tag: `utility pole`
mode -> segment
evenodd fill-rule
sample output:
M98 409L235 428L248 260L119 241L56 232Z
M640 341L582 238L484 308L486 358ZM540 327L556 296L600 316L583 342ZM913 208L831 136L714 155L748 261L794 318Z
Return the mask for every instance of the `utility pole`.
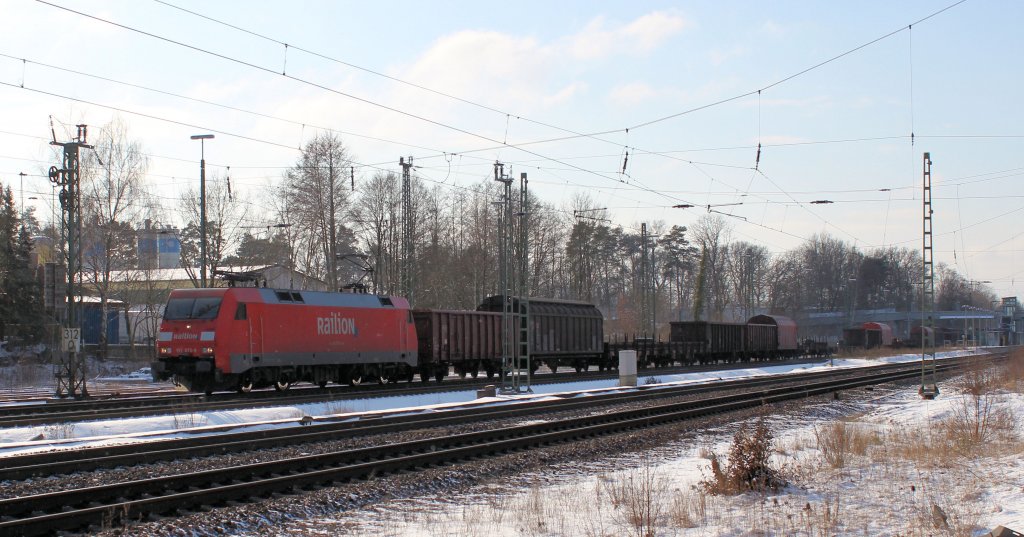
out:
M511 186L512 180L505 172L503 163L496 161L494 165L494 180L503 184L503 196L499 204L498 241L499 253L498 257L499 291L502 297L502 312L501 329L502 351L501 392L514 392L513 379L516 362L514 358L515 350L512 335L516 333L513 317L515 310L513 302L515 297L511 292L510 250L511 208Z
M516 358L516 366L513 370L512 389L518 393L532 393L531 383L532 369L530 350L531 343L530 334L530 319L529 312L530 304L529 273L529 228L528 183L526 172L520 174L520 209L518 213L519 237L519 273L518 286L514 294L519 297L518 320L519 331L517 339L518 356Z
M200 193L201 197L200 202L201 262L201 288L207 287L207 235L205 173L205 155L204 150L205 140L214 138L213 134L190 135L191 140L200 140L201 144L200 189Z
M27 174L23 172L19 172L20 180L20 205L21 217L23 221L26 215L26 209L24 203L24 178Z
M934 277L932 223L931 161L929 152L924 152L923 157L923 225L922 232L923 262L922 301L922 326L921 385L918 393L925 399L933 399L940 393L937 385L934 340ZM926 382L926 358L931 355L931 383ZM930 347L927 334L932 333L932 341Z
M84 355L81 350L80 310L79 306L81 290L76 285L76 280L81 281L81 238L82 234L79 153L81 148L93 148L87 144L87 126L81 123L77 128L77 136L73 141L61 143L54 141L50 145L63 147L62 169L51 165L48 176L55 186L61 187L60 198L63 220L66 224L67 282L67 301L66 316L63 323L62 344L59 351L60 361L56 374L56 396L81 398L88 397L86 382Z
M339 286L337 268L336 234L335 207L334 191L335 189L335 182L333 160L333 150L328 156L329 205L329 229L328 238L330 242L328 249L327 261L328 265L330 282L332 291L339 291Z
M399 163L402 168L402 237L401 292L412 304L414 299L413 280L414 248L414 230L413 213L411 197L411 170L413 166L413 156L405 158L400 157Z

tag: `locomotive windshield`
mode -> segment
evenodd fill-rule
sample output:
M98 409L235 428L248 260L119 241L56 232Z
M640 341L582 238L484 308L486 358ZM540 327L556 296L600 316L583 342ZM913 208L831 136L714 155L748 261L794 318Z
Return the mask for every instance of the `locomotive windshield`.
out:
M222 298L218 297L198 297L194 298L170 298L164 313L164 319L169 320L208 319L213 319L217 317Z

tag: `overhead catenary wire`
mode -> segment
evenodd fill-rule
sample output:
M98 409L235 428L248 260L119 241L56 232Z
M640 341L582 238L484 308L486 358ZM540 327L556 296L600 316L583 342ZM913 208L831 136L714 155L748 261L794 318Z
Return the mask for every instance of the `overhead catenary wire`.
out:
M628 128L633 129L655 123L729 101L744 97L779 85L830 63L898 33L905 28L901 28L856 47L754 91L745 93L739 96L646 122ZM38 2L79 15L158 39L266 72L278 74L271 69L158 35L42 0L37 0ZM447 124L370 100L329 88L320 84L282 73L281 76L297 81L362 102L388 110L496 143L494 139ZM933 17L966 1L962 0L915 21L911 25L920 23ZM590 137L620 131L625 129L615 129L597 133L586 133L572 137ZM529 153L542 156L522 148L524 144L515 144L516 149ZM606 179L612 179L608 176L600 175ZM588 170L579 170L594 173ZM657 194L656 190L651 192Z

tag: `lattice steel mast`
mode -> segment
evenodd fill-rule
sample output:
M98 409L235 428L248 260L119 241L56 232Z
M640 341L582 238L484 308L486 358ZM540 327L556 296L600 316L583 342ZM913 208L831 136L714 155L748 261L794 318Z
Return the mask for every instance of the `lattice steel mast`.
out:
M61 143L54 141L50 143L63 149L62 169L51 166L49 172L50 181L61 188L60 197L63 218L66 225L67 283L66 296L67 306L61 347L58 352L60 360L56 373L56 396L87 397L85 358L80 347L80 285L76 285L76 280L80 280L82 262L81 241L82 234L79 149L94 147L86 143L87 126L81 123L77 128L77 136L73 141Z
M922 327L921 384L919 392L923 398L933 399L939 392L936 381L935 367L934 328L934 285L932 201L931 176L931 161L929 152L924 152L923 157L923 225L922 231L923 276L921 298L922 296ZM930 354L931 360L931 383L927 382L926 376L927 366L927 358Z
M401 294L409 300L410 304L414 304L414 259L415 255L414 236L414 217L411 198L411 169L413 165L413 156L405 158L400 157L399 163L402 168L402 237L401 270Z

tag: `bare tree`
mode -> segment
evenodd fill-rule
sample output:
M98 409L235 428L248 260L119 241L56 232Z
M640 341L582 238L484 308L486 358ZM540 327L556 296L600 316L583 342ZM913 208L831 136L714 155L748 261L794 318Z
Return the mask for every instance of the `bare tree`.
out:
M365 251L369 252L374 270L373 281L374 291L378 293L394 293L397 289L399 280L398 269L399 246L396 241L398 225L398 209L400 201L399 179L396 173L377 171L368 181L361 183L359 196L354 203L352 218Z
M206 233L207 273L210 280L214 271L223 266L225 258L237 250L244 231L243 224L246 220L249 206L241 195L229 195L226 178L215 176L206 180ZM181 234L181 251L182 265L195 286L200 286L201 244L201 193L198 185L187 190L181 195L179 209L182 220L187 223Z
M697 278L697 289L694 302L694 319L701 319L706 307L705 300L709 302L710 317L714 320L721 320L727 297L726 273L725 266L728 236L730 232L730 228L722 215L705 214L693 225L692 236L700 252L700 261Z
M339 237L345 234L339 233L349 209L348 180L352 164L348 150L339 138L334 133L322 133L307 142L294 166L286 172L283 193L288 202L291 222L296 228L301 246L306 252L305 269L312 274L326 280L331 288L338 289L341 279L338 269Z
M762 246L740 241L729 245L727 266L733 301L740 306L744 319L749 319L765 297L763 291L765 287L763 281L770 259L770 254L767 249Z
M111 298L111 276L113 272L134 269L137 265L135 229L145 208L146 196L143 180L147 166L147 160L138 143L130 140L127 127L121 120L116 119L100 129L94 151L85 152L82 166L83 278L86 284L100 298L101 310L99 345L100 356L105 356L108 343L107 339L109 306Z

